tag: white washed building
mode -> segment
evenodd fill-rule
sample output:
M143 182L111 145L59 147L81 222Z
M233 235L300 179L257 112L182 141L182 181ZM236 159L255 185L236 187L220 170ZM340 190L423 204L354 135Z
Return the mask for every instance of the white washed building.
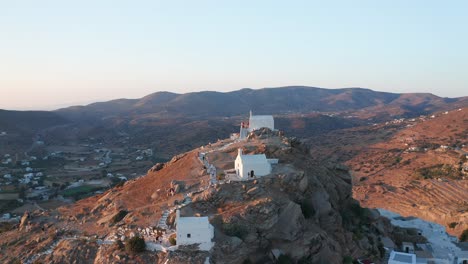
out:
M200 244L199 248L202 250L210 250L213 244L212 240L214 237L214 228L209 222L208 217L180 217L180 212L178 209L176 212L176 225L177 241L177 245L185 245Z
M415 254L392 251L390 254L390 258L389 259L388 264L416 264L416 256Z
M250 111L250 115L248 124L242 123L241 124L239 136L240 140L241 139L245 138L249 132L263 128L268 128L272 130L274 130L274 119L272 115L252 115L252 111Z
M240 180L245 180L252 179L256 177L263 176L270 174L272 170L271 164L264 154L248 155L243 155L242 149L238 149L238 154L235 161L235 169L236 173Z

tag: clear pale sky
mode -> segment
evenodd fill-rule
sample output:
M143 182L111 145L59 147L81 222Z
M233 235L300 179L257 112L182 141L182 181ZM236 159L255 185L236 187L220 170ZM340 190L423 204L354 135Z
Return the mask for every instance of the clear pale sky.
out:
M256 88L290 85L304 85L329 88L352 87L363 87L381 91L402 92L429 92L446 97L468 96L468 1L393 0L331 1L274 1L270 0L230 1L178 0L156 1L83 0L75 1L0 0L0 109L51 109L69 105L120 98L136 98L158 91L186 92L206 90L229 91L247 87Z

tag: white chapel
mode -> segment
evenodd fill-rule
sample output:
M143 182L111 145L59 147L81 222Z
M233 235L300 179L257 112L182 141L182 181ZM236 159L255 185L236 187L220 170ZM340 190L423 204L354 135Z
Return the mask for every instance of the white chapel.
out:
M263 176L270 174L272 170L271 161L266 158L265 154L247 155L243 155L242 149L238 149L238 154L235 161L235 169L236 173L240 180L247 180Z
M242 139L246 137L249 132L263 128L268 128L272 130L274 130L274 119L272 115L253 115L251 110L250 113L249 121L246 125L244 122L241 123L240 132L239 138Z

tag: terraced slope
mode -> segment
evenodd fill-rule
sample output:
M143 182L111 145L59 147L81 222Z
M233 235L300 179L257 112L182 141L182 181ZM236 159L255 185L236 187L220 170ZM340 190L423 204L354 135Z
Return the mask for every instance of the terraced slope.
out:
M371 145L361 150L360 154L355 156L345 163L352 168L354 179L353 196L363 204L368 207L382 208L393 211L405 216L416 216L431 221L446 225L449 233L457 235L468 227L468 175L466 158L467 152L468 118L468 108L441 113L427 119L415 121L385 141Z

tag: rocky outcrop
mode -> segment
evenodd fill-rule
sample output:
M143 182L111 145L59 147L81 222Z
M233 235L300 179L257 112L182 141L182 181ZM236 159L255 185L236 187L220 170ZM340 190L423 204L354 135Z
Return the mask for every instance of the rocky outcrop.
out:
M282 209L282 212L280 212L276 223L270 232L265 236L269 239L278 240L294 241L298 238L303 228L304 220L305 220L299 205L291 201Z
M267 262L272 260L266 258L272 249L277 249L296 261L303 260L309 263L341 263L343 256L356 256L378 251L376 242L372 245L354 239L356 230L362 233L366 241L368 236L377 241L377 227L380 219L369 212L370 217L359 215L362 209L351 197L351 178L344 166L325 166L313 163L307 156L308 151L299 141L280 137L267 129L251 133L249 141L243 145L250 152L259 153L268 153L269 157L280 159L280 164L274 168L272 175L245 182L234 182L215 186L195 195L190 210L198 212L217 212L213 217L212 222L218 232L215 246L212 251L212 260L216 263L241 263L247 260L253 262ZM274 146L266 141L282 142ZM352 210L356 205L360 210Z
M173 188L175 193L179 193L185 190L185 187L186 185L184 181L178 181L175 180L171 181L171 185L170 183L171 188Z
M158 171L164 168L165 166L165 164L163 163L156 163L153 167L148 170L148 173L153 173Z
M19 230L21 231L25 230L26 227L28 223L28 221L30 217L30 216L29 212L25 212L21 218L19 226Z

